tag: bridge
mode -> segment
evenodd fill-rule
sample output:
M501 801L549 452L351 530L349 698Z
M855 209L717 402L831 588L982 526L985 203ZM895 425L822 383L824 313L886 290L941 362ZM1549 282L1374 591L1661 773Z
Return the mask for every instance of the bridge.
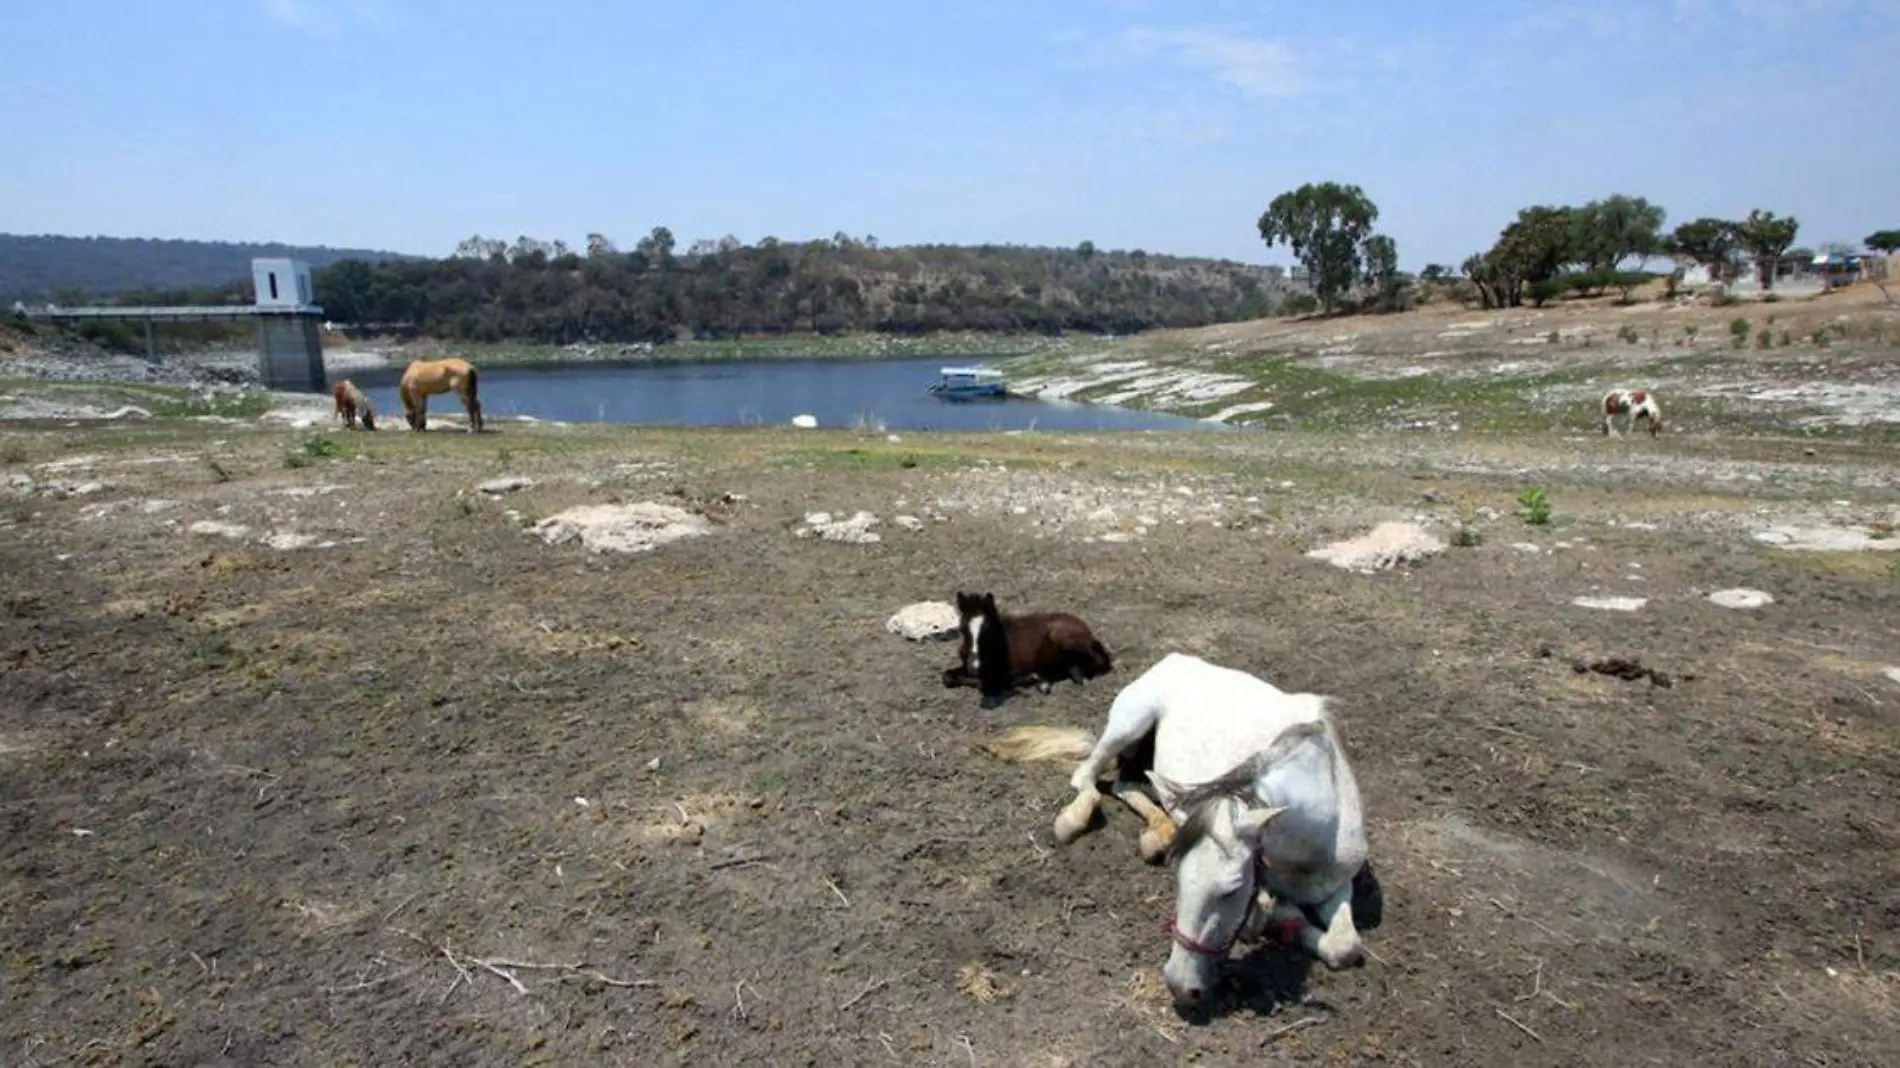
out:
M321 392L327 387L319 328L324 308L314 303L308 264L293 259L254 259L252 263L256 292L252 305L122 306L61 307L49 304L33 307L16 304L15 310L30 320L73 323L96 322L135 322L143 325L147 362L160 364L154 325L163 322L255 322L260 380L267 389Z

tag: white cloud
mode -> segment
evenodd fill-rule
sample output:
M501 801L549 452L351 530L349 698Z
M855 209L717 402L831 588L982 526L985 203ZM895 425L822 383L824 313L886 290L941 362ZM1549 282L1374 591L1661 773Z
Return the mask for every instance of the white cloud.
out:
M285 27L317 37L333 37L350 23L377 26L382 23L381 12L372 0L261 0L261 6L266 15Z
M1297 96L1307 87L1294 51L1282 42L1202 28L1133 28L1123 31L1119 41L1126 50L1141 55L1161 55L1177 63L1197 69L1245 95L1258 98Z
M311 13L300 0L263 0L262 6L267 14L284 25L299 29L308 29L311 24Z

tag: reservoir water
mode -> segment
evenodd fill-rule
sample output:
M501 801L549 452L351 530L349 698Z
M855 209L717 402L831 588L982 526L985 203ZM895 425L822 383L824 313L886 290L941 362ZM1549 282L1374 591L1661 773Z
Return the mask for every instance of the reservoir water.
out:
M1223 430L1219 425L1182 416L1079 403L1017 398L947 401L928 392L941 367L964 362L953 356L891 360L775 360L681 363L593 364L482 369L479 380L484 413L491 418L520 415L546 420L685 426L785 426L799 414L813 415L821 428L880 427L892 430ZM403 413L395 389L400 367L386 371L350 372L350 377L369 393L383 421L399 425ZM461 414L460 402L450 394L429 398L429 413Z

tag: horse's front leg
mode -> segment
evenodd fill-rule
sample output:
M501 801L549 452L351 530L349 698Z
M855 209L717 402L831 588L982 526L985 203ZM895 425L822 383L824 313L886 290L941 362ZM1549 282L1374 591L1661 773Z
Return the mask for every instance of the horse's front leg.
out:
M1173 820L1137 783L1118 780L1111 788L1114 795L1140 817L1146 825L1139 838L1139 848L1144 861L1152 864L1160 861L1173 841L1177 829Z
M1352 914L1353 885L1349 879L1315 910L1325 927L1324 931L1309 924L1303 924L1300 936L1301 946L1331 969L1336 970L1364 964L1365 950L1355 926Z
M1067 844L1079 837L1092 823L1101 802L1101 794L1092 781L1077 791L1076 796L1058 814L1054 822L1054 837L1058 843Z

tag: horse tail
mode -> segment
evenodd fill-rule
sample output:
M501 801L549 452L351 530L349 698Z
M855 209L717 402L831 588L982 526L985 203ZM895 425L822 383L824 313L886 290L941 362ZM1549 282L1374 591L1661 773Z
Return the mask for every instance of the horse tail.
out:
M466 377L468 396L471 401L476 401L478 397L478 372L474 364L469 364Z
M1088 756L1093 750L1096 738L1082 729L1031 725L1014 728L979 744L978 749L1007 763L1027 763L1043 761L1078 761Z

